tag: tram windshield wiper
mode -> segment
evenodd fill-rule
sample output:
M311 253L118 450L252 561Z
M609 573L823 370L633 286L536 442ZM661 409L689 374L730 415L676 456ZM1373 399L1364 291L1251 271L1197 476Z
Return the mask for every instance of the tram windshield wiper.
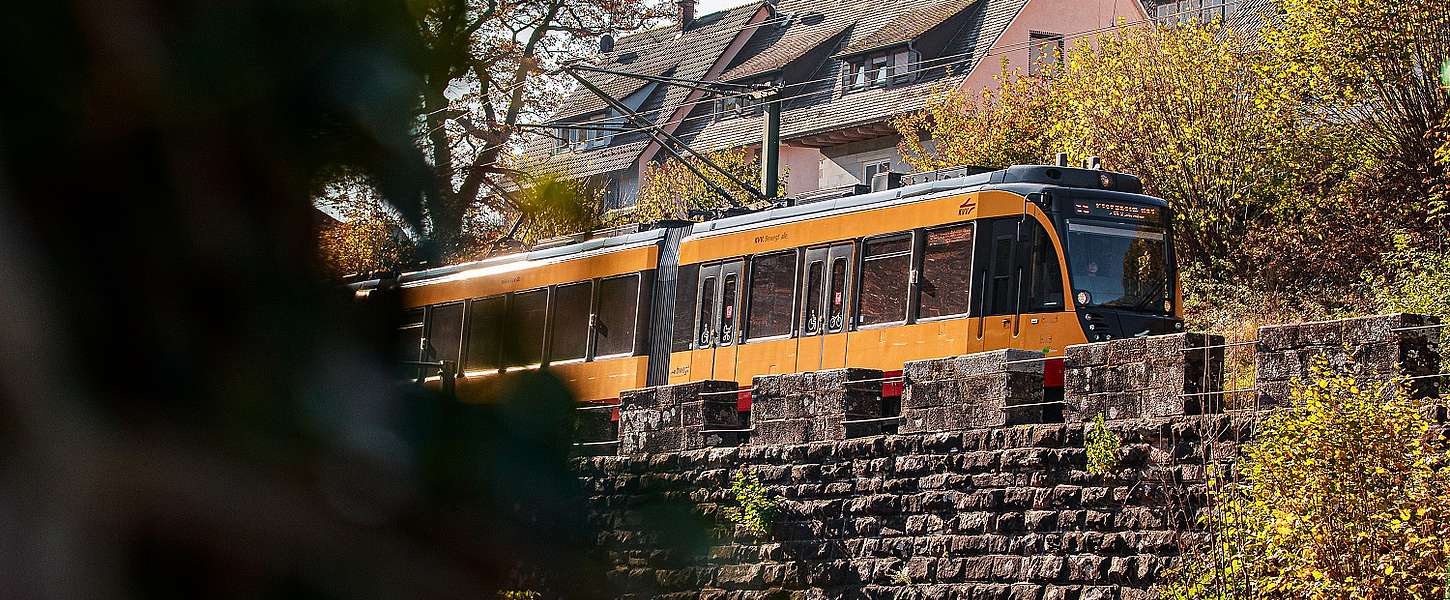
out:
M1157 300L1165 287L1166 281L1161 281L1153 287L1151 291L1142 297L1135 303L1131 306L1130 310L1144 310L1152 301Z

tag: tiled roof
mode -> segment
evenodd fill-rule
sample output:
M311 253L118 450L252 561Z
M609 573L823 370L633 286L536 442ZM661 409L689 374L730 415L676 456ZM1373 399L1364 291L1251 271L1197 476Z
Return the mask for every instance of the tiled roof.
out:
M941 24L959 13L978 0L943 0L935 3L901 12L882 26L867 34L856 38L844 48L841 54L855 54L910 41Z
M1237 8L1228 14L1224 21L1225 28L1234 32L1243 43L1251 47L1262 45L1262 30L1266 27L1279 23L1283 16L1279 0L1240 0Z
M617 144L602 148L584 151L569 151L552 154L546 151L541 155L535 154L528 154L517 167L533 172L555 173L567 179L581 178L623 170L631 166L647 143L644 140Z
M697 79L713 66L745 21L759 8L757 3L700 16L683 33L673 24L621 37L611 52L599 56L594 65L601 68L653 76L672 71L671 76L684 79ZM569 95L563 106L550 119L558 120L604 110L606 106L603 100L581 87L576 87ZM584 77L616 98L621 98L642 88L648 82L628 76L581 72Z
M960 83L986 56L988 51L1028 0L976 0L967 6L961 29L940 52L940 60L924 57L928 62L913 82L842 94L845 64L838 60L827 60L806 78L806 84L788 92L782 115L782 140L788 141L823 132L882 122L892 117L922 108L935 90ZM759 143L763 124L761 117L741 117L714 121L713 106L699 106L692 114L690 120L681 127L681 135L698 150L713 150ZM857 40L870 38L880 28L872 29L858 7L858 13L841 15L842 20L860 19L862 23L852 27L841 45L848 48ZM907 1L884 5L869 5L877 14L876 23L890 22L914 7ZM820 5L820 0L782 0L782 12L793 6ZM880 11L894 8L899 12L881 18ZM868 3L855 0L859 8Z
M747 23L760 9L759 2L698 17L682 32L675 24L621 37L612 51L599 57L593 64L602 68L648 75L667 74L672 77L690 80L704 78ZM547 134L533 134L525 140L522 162L562 172L574 178L620 170L631 165L647 145L647 136L641 132L614 136L608 146L584 151L554 154L554 139ZM677 86L658 86L638 110L656 122L673 113L684 101L691 90ZM607 107L604 101L582 87L576 87L549 121L558 121L602 111ZM618 99L643 89L648 82L631 77L580 72L588 79ZM633 125L626 122L623 126L633 129Z
M597 64L644 73L666 65L675 65L670 76L686 80L704 78L740 33L752 35L720 79L728 80L754 76L789 66L795 80L788 81L782 117L782 138L787 141L834 130L879 123L922 107L936 89L958 84L981 62L1028 0L945 0L924 6L915 0L778 0L775 16L749 29L745 25L761 6L753 4L702 17L681 35L675 29L658 29L622 38ZM868 49L914 38L930 31L950 39L931 55L922 57L928 63L911 82L843 94L844 63L831 57L811 66L802 61L814 52L826 57L857 49ZM641 133L619 135L605 148L549 156L553 143L547 137L529 142L524 155L545 158L539 162L562 166L573 176L604 173L626 168L649 143ZM713 102L696 103L675 132L698 150L713 150L758 143L762 126L761 117L744 117L715 121ZM678 86L660 86L642 108L657 124L674 117L692 91ZM572 99L556 117L577 116L585 101ZM618 61L631 52L635 59L623 65ZM575 91L572 96L593 96L586 91ZM939 27L950 21L951 32Z
M733 66L720 77L721 81L730 81L742 79L777 70L843 33L850 23L832 22L820 27L809 27L802 31L794 31L787 27L775 27L769 32L762 32L758 35L763 38L775 37L773 41L767 45L763 44L761 50L753 54L741 53L746 58L737 65Z

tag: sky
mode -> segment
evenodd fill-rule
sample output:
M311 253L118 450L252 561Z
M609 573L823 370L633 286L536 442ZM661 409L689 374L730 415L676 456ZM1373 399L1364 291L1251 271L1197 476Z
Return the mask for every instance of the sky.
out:
M699 0L696 6L696 14L703 15L724 9L739 6L747 3L752 0Z

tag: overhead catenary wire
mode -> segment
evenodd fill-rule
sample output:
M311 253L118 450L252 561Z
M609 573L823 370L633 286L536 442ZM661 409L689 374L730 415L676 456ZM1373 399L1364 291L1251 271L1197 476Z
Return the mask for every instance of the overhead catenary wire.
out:
M975 48L957 53L911 63L916 69L909 69L895 75L914 74L927 70L943 68L972 61L977 53ZM1151 18L1144 20L1126 21L1111 25L1064 35L1064 41L1101 33L1153 23L1155 19ZM1030 40L996 47L981 53L982 58L1013 52L1029 48L1035 44L1041 44L1042 40ZM675 109L715 101L723 97L745 97L754 92L742 92L734 94L722 94L711 98L678 104L671 108ZM780 98L781 102L824 93L833 93L837 90L833 87ZM825 82L840 79L838 74L799 82L791 82L789 86L799 86ZM557 124L561 126L577 124L585 125L617 121L621 117L615 117ZM1189 13L1200 12L1196 9L1167 14L1160 18L1170 18ZM1246 0L1234 0L1223 5L1225 6L1241 4ZM706 115L727 114L732 111L715 111ZM673 122L675 123L697 117L688 117Z
M714 122L718 117L738 112L729 108L695 115L690 112L679 118L656 123L651 127L627 127L619 129L605 139L615 136L648 132L652 129L679 125L689 122ZM916 68L894 73L893 77L918 74L926 71L946 68L975 60L973 51L965 51L960 53L913 63ZM564 123L533 123L515 126L541 130L550 128L569 129L584 126L617 123L625 117L619 116ZM745 92L736 94L709 95L702 99L680 103L669 107L673 113L683 108L717 102L723 98L744 97L756 92ZM1132 21L1107 27L1075 33L1063 39L1075 38L1145 24L1149 21ZM834 86L782 97L776 100L781 103L821 95L834 95L838 89ZM983 61L988 57L1031 47L1032 41L990 49L982 55ZM840 79L839 74L816 79L792 83L791 86L802 86ZM512 142L492 145L475 151L481 153L509 146ZM543 136L568 143L567 139L551 132L540 132ZM497 160L471 166L487 167L497 164ZM962 57L952 61L933 64L944 59ZM649 140L638 140L631 143L647 143ZM1239 4L1246 0L1235 0L1232 4ZM1173 15L1195 11L1181 11ZM752 114L749 118L760 118Z
M976 48L958 53L920 61L911 65L917 68L898 72L894 76L918 74L924 71L949 67L975 60ZM1151 18L1143 20L1125 21L1112 25L1065 35L1063 41L1151 23L1155 20ZM682 118L655 123L656 127L678 125L688 121L713 120L718 116L730 114L733 110L719 110L697 115L686 114ZM983 61L988 57L1029 48L1040 41L1031 40L992 48L981 54ZM723 97L743 97L756 93L752 91L733 94L721 94L698 100L680 103L669 107L674 113L684 108L717 101ZM835 86L782 97L778 101L785 102L818 95L833 94L837 91ZM553 125L564 129L569 125L586 125L616 123L624 117L613 117ZM840 75L835 74L825 77L791 83L790 86L802 86L840 79ZM1200 12L1196 8L1163 15L1160 19L1174 18L1180 15ZM645 132L650 128L637 127L620 130L616 135ZM1245 0L1235 0L1224 3L1226 7L1244 3ZM487 151L508 145L500 144L479 151ZM544 127L546 122L528 125L536 127ZM750 27L764 26L772 21L766 21ZM714 83L709 80L700 83Z

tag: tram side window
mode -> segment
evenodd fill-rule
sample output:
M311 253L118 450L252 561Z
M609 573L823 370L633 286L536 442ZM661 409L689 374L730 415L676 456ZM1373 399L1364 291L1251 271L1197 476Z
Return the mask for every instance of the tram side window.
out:
M858 325L869 325L904 321L906 317L908 283L911 265L911 236L907 234L865 241L864 245L859 303L856 321Z
M717 277L709 276L702 282L698 310L697 332L695 338L698 343L697 347L703 348L711 345L713 341L714 329L711 317L713 313L716 291Z
M673 317L671 352L678 352L685 351L691 349L692 335L694 328L696 286L698 282L699 266L693 264L679 266L675 291L675 299Z
M426 335L429 343L429 352L425 353L425 360L434 361L450 361L457 365L460 356L464 307L462 301L453 303L433 306L428 311L428 326Z
M933 230L926 233L926 242L921 272L919 317L923 319L965 314L969 311L969 298L970 278L972 271L973 225L966 225Z
M791 330L791 314L793 306L793 291L796 262L795 250L755 257L752 261L748 302L749 311L747 333L750 339L755 339L789 334Z
M1027 296L1024 300L1024 305L1035 311L1059 311L1064 307L1062 276L1056 250L1046 230L1037 221L1031 221L1034 232L1031 238L1029 273L1029 286L1026 290Z
M550 353L550 362L576 360L585 358L587 349L592 296L592 282L579 283L558 286L555 291L555 301L552 310L553 315L550 326L553 332Z
M469 371L497 370L500 366L500 357L502 336L500 330L501 319L504 315L506 299L503 295L472 300L468 307L468 343L464 370Z
M832 333L842 331L844 324L844 295L846 283L847 261L846 257L837 257L832 261L831 274L831 282L832 298L830 299L829 318L827 325L827 330Z
M605 356L627 354L634 352L635 333L640 279L638 274L603 280L601 284L598 315L599 321L596 331L596 356Z
M513 367L537 364L542 363L545 319L548 294L546 288L527 292L510 294L507 314L502 329L502 337L508 341L505 351L505 366Z
M404 312L402 323L399 327L398 348L398 361L418 362L422 357L420 350L424 331L424 309L419 308ZM419 371L418 367L411 365L402 365L400 372L404 378L412 378L417 377Z
M724 278L722 289L722 308L719 343L723 345L729 345L733 343L736 335L736 316L735 312L738 274L734 273L727 273Z
M1012 314L1016 309L1014 301L1015 294L1012 284L1012 247L1015 242L1015 234L998 234L993 240L992 253L992 261L991 304L987 314Z
M820 312L821 296L823 292L823 270L824 260L813 260L807 267L804 320L803 325L804 335L815 335L819 333L822 325L822 321Z

